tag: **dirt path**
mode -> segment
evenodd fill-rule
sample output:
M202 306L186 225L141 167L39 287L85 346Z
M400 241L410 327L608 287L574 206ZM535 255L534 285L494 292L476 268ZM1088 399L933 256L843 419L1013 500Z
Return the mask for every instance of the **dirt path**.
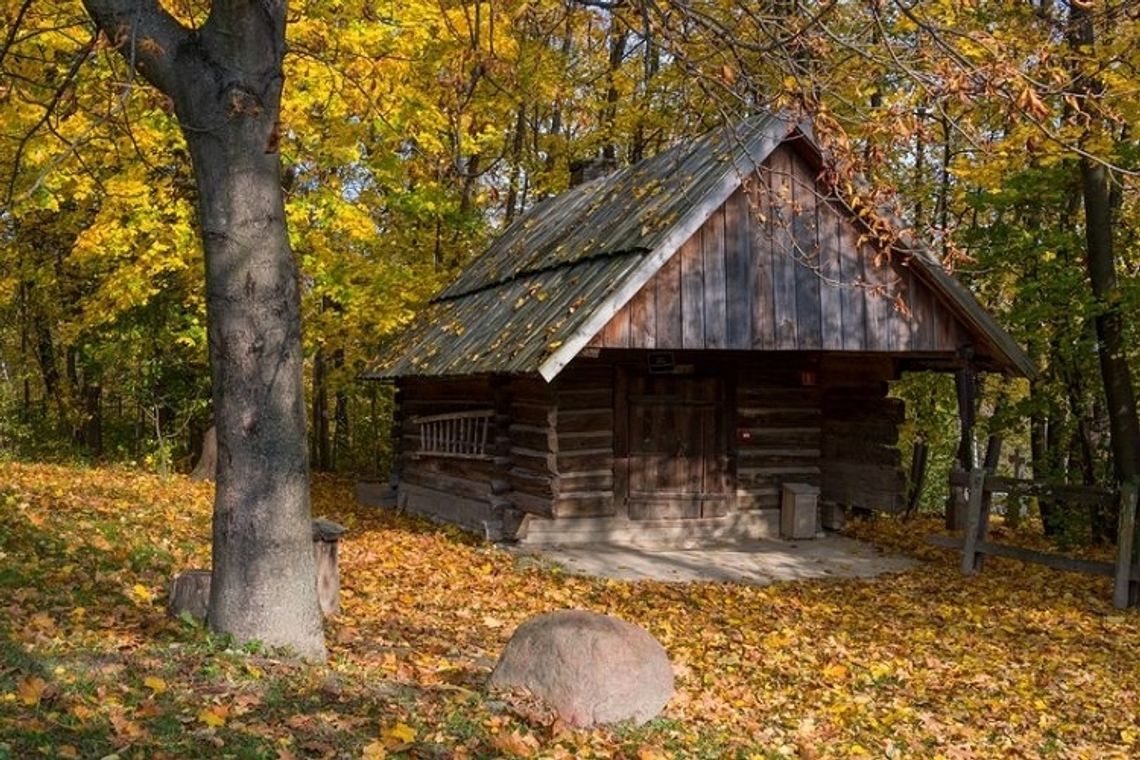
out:
M570 573L626 580L652 579L664 581L731 581L762 585L781 580L832 578L865 578L908 570L917 562L908 557L886 555L870 544L839 536L829 536L818 539L799 541L766 540L683 549L647 549L597 544L593 545L531 548L525 547L516 550L520 555L534 557L560 565Z

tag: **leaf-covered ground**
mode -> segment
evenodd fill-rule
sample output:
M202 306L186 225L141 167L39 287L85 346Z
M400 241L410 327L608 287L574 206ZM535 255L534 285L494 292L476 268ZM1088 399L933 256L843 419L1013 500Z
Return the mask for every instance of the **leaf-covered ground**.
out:
M356 505L345 482L317 480L313 510L350 526L341 552L344 614L327 625L332 657L327 667L299 666L252 647L236 648L164 613L165 587L174 571L208 565L210 487L177 478L165 481L129 470L0 464L0 757L147 757L628 757L1130 757L1140 754L1140 615L1112 610L1106 581L994 560L975 580L958 576L954 555L921 546L928 524L883 521L855 528L861 537L929 559L907 574L872 581L798 582L760 588L723 584L635 583L577 578L480 544L451 530ZM679 670L678 693L662 718L644 727L587 732L562 730L534 713L483 694L482 683L511 630L528 615L566 606L609 612L643 625L662 641Z

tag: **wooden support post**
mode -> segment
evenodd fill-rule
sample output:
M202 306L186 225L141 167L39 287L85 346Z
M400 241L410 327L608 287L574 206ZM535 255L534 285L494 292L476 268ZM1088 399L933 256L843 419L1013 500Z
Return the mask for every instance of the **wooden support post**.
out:
M962 470L958 462L954 461L952 465L950 481L946 523L947 529L960 530L964 528L964 519L966 508L966 490L961 480L968 479L968 473Z
M1120 495L1120 510L1118 526L1117 552L1113 600L1116 608L1123 609L1136 604L1140 595L1140 578L1133 578L1131 570L1134 563L1135 538L1137 499L1137 483L1128 481L1122 487Z
M970 471L977 465L974 447L974 428L976 416L977 376L975 369L969 362L972 357L972 349L965 349L967 366L956 373L955 379L961 434L957 455L957 461L963 471ZM958 502L952 498L947 504L946 519L946 527L950 530L960 530L963 526L963 517L957 510Z
M969 474L968 497L965 518L965 536L961 568L964 575L974 575L980 568L978 548L983 539L984 528L983 497L985 474L985 470L981 468L973 468Z

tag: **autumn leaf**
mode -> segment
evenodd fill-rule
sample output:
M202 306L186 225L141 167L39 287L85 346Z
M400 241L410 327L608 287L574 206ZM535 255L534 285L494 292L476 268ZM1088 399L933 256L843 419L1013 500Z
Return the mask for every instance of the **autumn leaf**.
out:
M47 682L41 677L36 676L32 677L24 678L17 682L17 693L21 702L25 705L31 707L38 705L48 688Z
M216 728L225 725L228 715L228 708L222 705L216 705L203 709L198 714L198 720L202 723L212 728Z
M137 722L128 718L121 713L117 712L110 716L110 723L117 739L120 743L124 744L133 742L145 736L147 732L145 728Z
M79 721L86 722L96 715L96 711L82 704L76 704L71 706L70 711Z
M826 679L833 681L845 680L849 672L848 668L842 664L838 663L827 666L823 671L823 674Z
M167 690L167 683L161 678L153 676L146 676L143 681L144 686L146 687L156 694L161 694Z
M386 748L394 750L406 747L416 739L416 732L414 728L403 722L397 722L381 730L381 737Z
M362 749L361 760L383 760L389 756L383 739L378 739L370 742Z
M538 752L540 745L536 737L532 734L525 734L519 731L505 731L494 735L490 743L500 751L510 756L526 758L532 757Z

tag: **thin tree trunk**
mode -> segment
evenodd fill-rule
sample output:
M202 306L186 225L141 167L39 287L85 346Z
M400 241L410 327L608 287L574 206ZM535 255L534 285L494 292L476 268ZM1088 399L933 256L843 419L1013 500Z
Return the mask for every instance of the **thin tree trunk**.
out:
M506 226L511 223L520 209L519 198L519 183L522 170L521 163L522 152L525 143L527 103L523 102L518 108L515 128L513 133L511 149L511 163L507 195L505 205L505 214L504 219Z
M1113 244L1113 207L1112 178L1108 168L1085 156L1079 162L1085 215L1086 263L1092 290L1099 307L1095 320L1098 356L1106 395L1115 473L1119 481L1134 481L1140 474L1140 425L1125 346L1123 304L1116 277ZM1074 48L1088 50L1097 43L1090 8L1073 2L1070 6L1070 41ZM1087 98L1096 94L1100 85L1079 74L1077 80L1080 94Z
M1102 165L1083 158L1081 164L1082 187L1085 206L1087 255L1086 261L1092 289L1100 307L1094 322L1096 328L1098 357L1106 395L1115 473L1119 481L1132 481L1140 472L1140 428L1131 376L1127 360L1121 299L1115 269L1112 236L1112 214L1108 170Z
M215 426L211 425L202 437L201 450L199 457L195 466L189 477L192 481L214 481L217 467L217 438Z
M349 425L348 396L343 387L338 387L335 393L333 420L332 445L331 457L329 462L330 470L336 470L340 465L349 443ZM343 369L345 358L344 349L338 349L334 352L333 365L336 370Z
M618 29L619 19L611 13L611 35L609 54L608 85L606 94L605 105L600 115L600 121L605 139L602 151L603 158L612 163L616 161L617 151L615 125L618 103L620 95L616 85L616 75L624 60L628 38L628 33L624 28Z
M318 347L315 355L313 368L311 458L315 471L328 471L330 454L329 426L326 361L323 347Z

